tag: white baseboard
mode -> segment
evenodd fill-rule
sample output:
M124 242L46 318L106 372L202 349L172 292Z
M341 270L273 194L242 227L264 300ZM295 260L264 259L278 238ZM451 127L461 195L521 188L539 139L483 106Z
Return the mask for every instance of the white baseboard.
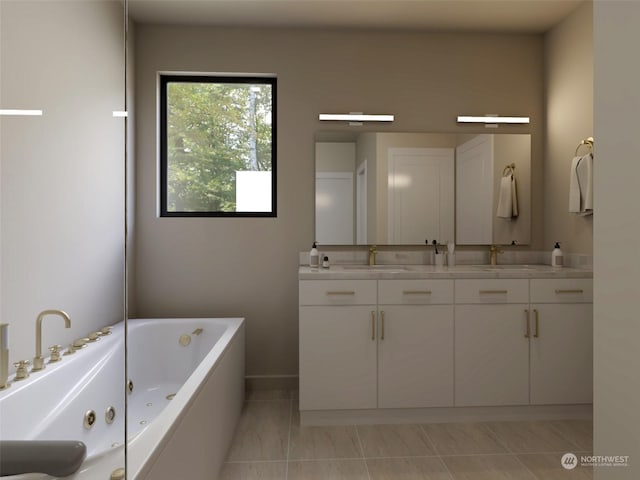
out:
M367 424L399 424L492 421L513 421L571 419L591 419L594 408L590 405L540 405L481 407L453 407L409 409L384 409L301 411L300 416L301 425L306 426L346 425Z

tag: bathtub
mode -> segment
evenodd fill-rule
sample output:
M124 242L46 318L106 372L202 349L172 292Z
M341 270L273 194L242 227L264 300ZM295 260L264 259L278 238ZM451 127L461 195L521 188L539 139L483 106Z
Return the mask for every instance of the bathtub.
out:
M215 478L223 462L242 407L244 391L244 320L240 318L189 319L135 319L128 322L126 378L125 370L124 322L114 326L111 334L39 372L32 373L28 379L12 383L10 388L0 392L0 440L79 440L87 444L87 458L79 470L67 478L87 480L108 480L113 471L126 465L127 479L156 480L187 478L195 480ZM2 478L31 480L53 478L43 474L27 474ZM96 421L89 429L84 425L85 413L90 410L95 412ZM127 406L127 443L125 452L124 438L125 402ZM106 412L111 407L116 414L108 424Z

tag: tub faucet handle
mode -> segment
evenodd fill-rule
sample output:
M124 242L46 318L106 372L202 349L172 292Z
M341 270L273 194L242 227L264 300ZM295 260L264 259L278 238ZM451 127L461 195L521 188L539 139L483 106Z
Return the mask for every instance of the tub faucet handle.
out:
M62 345L54 345L48 348L51 353L49 363L52 363L57 362L61 360L60 352L62 348Z
M21 360L13 364L17 368L14 380L20 380L25 379L29 377L29 373L28 366L32 364L30 360Z
M89 334L88 338L89 342L94 342L100 339L101 333L99 332L93 332Z
M63 355L70 355L75 353L76 351L76 349L73 343L70 343Z
M74 340L72 346L73 344L74 349L77 350L86 347L86 343L90 340L87 338L79 338L75 340Z
M106 326L108 327L103 327L100 331L101 334L104 335L109 335L112 333L111 331L113 327L111 326Z

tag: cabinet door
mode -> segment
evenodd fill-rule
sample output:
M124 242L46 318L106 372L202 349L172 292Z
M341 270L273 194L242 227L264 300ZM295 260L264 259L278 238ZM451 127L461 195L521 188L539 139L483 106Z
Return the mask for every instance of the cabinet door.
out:
M531 367L531 404L569 404L592 403L593 381L593 311L592 304L533 304L532 310ZM535 322L536 310L538 318L538 326L537 333Z
M455 309L455 406L512 405L529 404L529 338L525 337L527 304L513 304L511 305L457 305Z
M435 305L433 306L381 306L379 314L380 329L378 344L378 408L409 408L453 406L453 305ZM384 317L384 336L382 327Z
M376 306L307 306L300 308L300 410L338 409L355 409L376 408L377 375Z

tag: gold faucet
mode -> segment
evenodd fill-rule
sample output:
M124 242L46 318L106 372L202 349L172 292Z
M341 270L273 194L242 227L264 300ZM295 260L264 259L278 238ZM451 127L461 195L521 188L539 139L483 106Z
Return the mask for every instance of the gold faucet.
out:
M36 322L36 352L33 361L33 366L32 371L38 371L45 368L44 358L42 356L42 322L45 316L50 315L57 315L63 318L65 322L65 328L70 328L71 322L68 314L61 310L54 309L52 310L45 310L39 313Z
M503 252L502 248L501 250L498 245L491 245L490 248L490 264L494 266L497 265L497 255Z
M371 267L372 266L376 264L376 256L377 252L376 245L373 245L369 247L369 254L368 263Z
M10 387L10 383L8 382L9 370L9 356L8 333L9 323L0 323L0 390Z

